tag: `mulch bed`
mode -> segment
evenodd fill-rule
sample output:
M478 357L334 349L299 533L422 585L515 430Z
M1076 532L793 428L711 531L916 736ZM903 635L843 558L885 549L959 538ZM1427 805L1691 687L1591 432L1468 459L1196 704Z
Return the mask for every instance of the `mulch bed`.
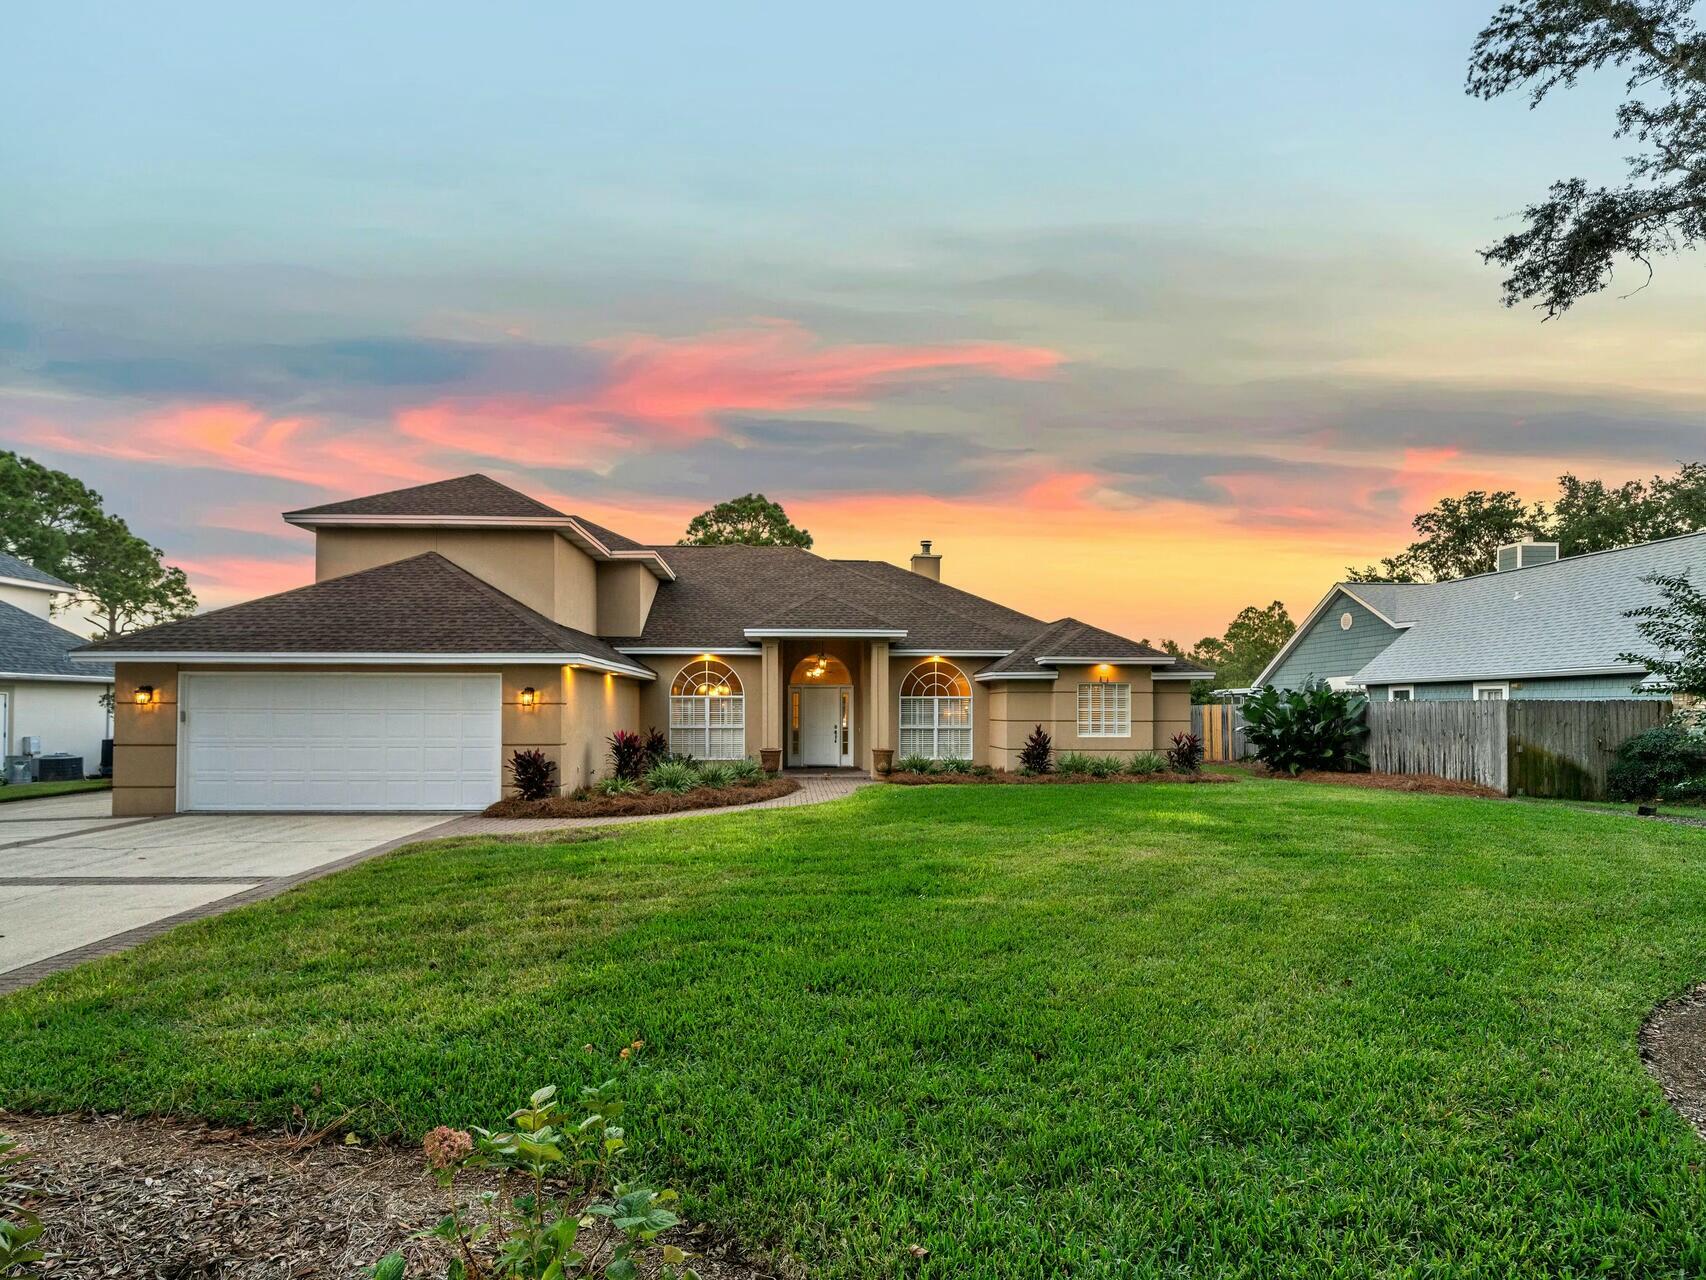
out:
M33 1154L26 1176L47 1192L33 1205L47 1228L41 1243L49 1258L38 1269L46 1280L290 1280L352 1277L395 1248L406 1252L410 1277L442 1277L448 1256L440 1243L410 1238L438 1221L446 1209L444 1195L425 1171L418 1148L349 1146L311 1134L299 1138L175 1122L102 1117L0 1117L0 1129L23 1141ZM779 1274L745 1259L737 1248L701 1230L676 1230L663 1238L701 1256L692 1265L709 1280L757 1280Z
M750 804L791 794L800 788L795 779L777 777L758 783L721 788L703 787L680 793L638 793L629 795L595 796L579 799L562 796L533 801L510 798L498 801L485 810L482 816L494 818L530 818L553 819L610 817L673 813L693 810Z
M1202 773L1186 774L1165 772L1145 775L1121 774L1100 778L1082 774L1063 774L1027 775L1014 772L997 771L986 774L923 773L895 771L887 775L886 782L906 786L947 784L1008 785L1176 783L1209 784L1233 782L1238 780L1228 775Z
M1501 791L1478 784L1434 776L1370 772L1366 773L1349 773L1322 771L1305 771L1296 775L1264 771L1262 775L1276 780L1327 783L1345 786L1436 795L1470 796L1493 799L1507 799Z
M1654 1010L1640 1032L1639 1043L1642 1060L1660 1084L1671 1105L1706 1139L1706 984L1674 999L1661 1004Z

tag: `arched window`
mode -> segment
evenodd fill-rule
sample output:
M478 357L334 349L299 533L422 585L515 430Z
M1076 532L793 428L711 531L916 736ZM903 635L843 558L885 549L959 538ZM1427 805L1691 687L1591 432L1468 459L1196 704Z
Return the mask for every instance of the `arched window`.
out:
M714 658L703 657L682 668L671 686L669 750L701 759L739 759L745 756L744 696L740 679L728 665Z
M899 750L900 756L919 755L937 759L959 758L969 760L972 756L972 703L970 681L955 665L942 659L932 659L921 663L910 671L902 682L900 691Z

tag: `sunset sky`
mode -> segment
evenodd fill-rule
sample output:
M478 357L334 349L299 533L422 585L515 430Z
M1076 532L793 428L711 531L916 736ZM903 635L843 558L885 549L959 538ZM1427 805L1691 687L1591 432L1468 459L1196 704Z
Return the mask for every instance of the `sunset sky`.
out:
M1616 80L1589 83L1537 110L1463 96L1465 54L1495 0L1395 3L684 5L491 4L93 5L28 1L8 7L0 59L0 443L77 474L188 571L204 602L218 605L310 581L311 541L276 518L287 509L478 470L641 540L673 541L695 511L755 488L782 502L828 556L904 558L932 537L948 580L1050 619L1069 613L1136 637L1198 639L1245 605L1281 598L1300 616L1343 569L1402 546L1411 514L1444 494L1494 485L1545 497L1562 469L1620 480L1706 456L1706 258L1665 261L1645 292L1600 295L1554 323L1499 306L1499 276L1475 255L1555 178L1619 179L1628 145L1611 138Z

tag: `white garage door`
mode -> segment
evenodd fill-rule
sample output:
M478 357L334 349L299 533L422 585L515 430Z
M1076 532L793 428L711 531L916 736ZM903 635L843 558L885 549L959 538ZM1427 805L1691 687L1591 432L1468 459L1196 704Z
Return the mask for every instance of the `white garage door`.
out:
M501 789L501 689L498 675L458 675L197 673L184 676L181 689L181 809L209 810L478 810L497 800Z

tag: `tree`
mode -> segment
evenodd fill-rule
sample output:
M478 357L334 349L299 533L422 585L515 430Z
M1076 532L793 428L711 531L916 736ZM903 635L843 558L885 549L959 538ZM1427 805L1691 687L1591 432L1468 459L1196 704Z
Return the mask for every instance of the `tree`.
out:
M1677 474L1610 486L1598 479L1585 480L1568 473L1558 477L1559 497L1550 510L1541 502L1527 508L1511 491L1473 491L1458 498L1447 498L1412 520L1412 527L1426 536L1392 557L1363 568L1346 569L1351 581L1417 582L1438 581L1492 571L1498 547L1528 536L1558 542L1563 557L1633 545L1643 542L1690 533L1706 528L1706 463L1682 463Z
M1498 547L1527 537L1545 536L1548 530L1544 506L1529 508L1511 491L1484 492L1476 489L1458 498L1447 498L1414 518L1411 526L1424 537L1394 556L1362 569L1347 568L1347 577L1353 581L1390 582L1444 581L1487 571L1494 567Z
M782 506L768 500L763 494L748 494L739 498L723 502L693 518L678 545L732 545L789 546L809 549L813 543L811 535L791 522Z
M1237 614L1220 638L1206 637L1199 642L1190 656L1195 660L1214 669L1216 673L1212 688L1249 688L1297 628L1283 603L1275 600L1266 607L1247 606Z
M1706 239L1706 40L1692 18L1697 0L1514 0L1501 6L1474 42L1466 91L1486 101L1526 86L1533 107L1555 89L1573 87L1580 75L1613 66L1626 74L1625 99L1618 109L1616 136L1632 138L1644 148L1628 158L1628 183L1617 188L1593 187L1576 177L1553 183L1546 198L1524 209L1525 226L1482 251L1483 260L1507 269L1502 298L1508 307L1527 300L1553 318L1610 283L1619 259L1639 263L1651 279L1653 258L1691 248Z
M1657 657L1621 653L1619 661L1644 667L1651 675L1667 678L1677 693L1706 697L1706 595L1685 575L1657 575L1644 579L1660 588L1660 602L1630 610L1623 616L1638 619L1637 628L1645 639L1657 649Z
M78 602L89 606L103 638L192 614L197 603L183 570L163 564L161 551L135 535L122 519L106 511L101 496L73 477L11 452L0 451L0 548L74 585Z

